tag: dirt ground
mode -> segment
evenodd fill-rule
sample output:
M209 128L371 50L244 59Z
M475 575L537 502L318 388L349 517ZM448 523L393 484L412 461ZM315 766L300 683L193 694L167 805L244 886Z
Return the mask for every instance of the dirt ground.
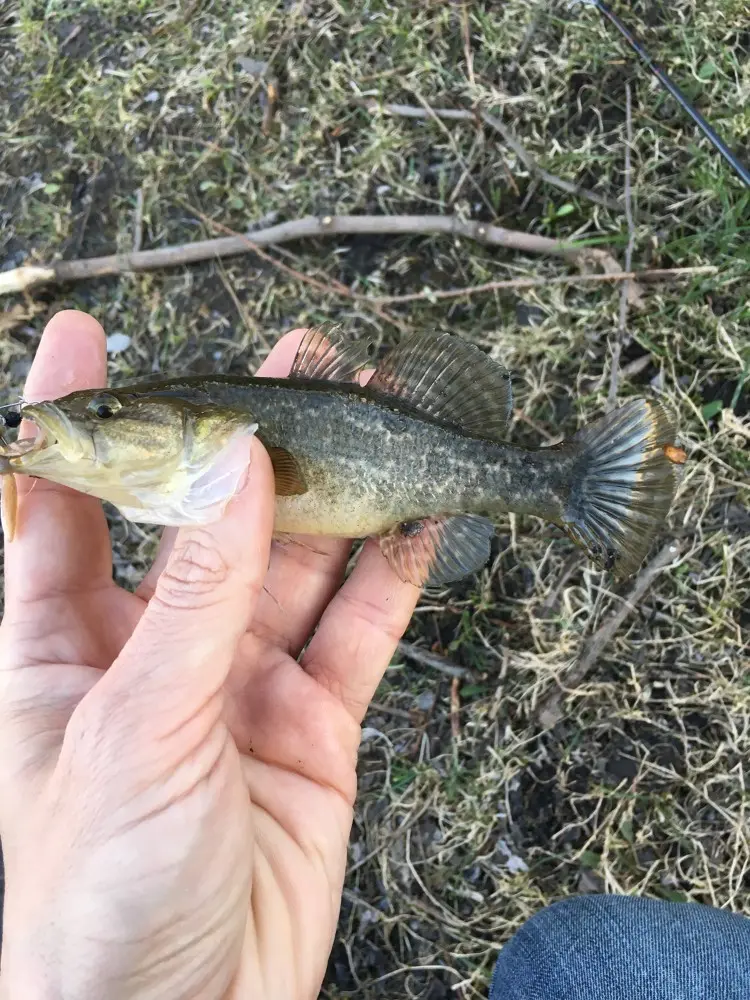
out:
M647 286L624 318L617 398L658 397L673 411L689 459L671 521L650 556L673 539L678 549L581 676L580 656L633 587L595 569L562 533L529 516L501 520L488 568L458 584L423 597L406 640L462 669L460 680L399 653L364 724L360 788L340 925L322 997L484 998L498 948L539 907L573 893L606 891L702 902L750 914L749 776L750 742L750 419L748 415L750 194L593 9L526 0L475 3L381 0L11 0L0 14L0 267L101 254L180 243L314 214L448 214L607 249L623 264L631 241L633 268L716 267L717 271ZM61 307L86 308L113 334L112 380L159 370L253 372L279 335L292 327L332 321L381 347L413 331L443 330L473 342L512 368L516 399L509 439L533 447L556 440L605 411L620 317L620 286L573 283L436 298L429 293L511 278L575 275L577 267L556 257L518 253L450 236L360 236L300 240L269 252L292 272L254 255L48 288L3 300L0 316L0 404L16 400L44 323ZM746 0L617 3L657 58L746 163L750 163L750 22ZM116 574L127 586L137 583L154 549L155 534L111 515ZM498 117L549 174L592 190L605 206L540 178L487 121L442 119L434 109L477 108ZM632 228L625 211L627 125L631 128ZM345 292L371 297L426 292L417 302L378 304ZM367 100L416 107L421 118L369 108ZM270 79L279 93L274 115L268 109Z

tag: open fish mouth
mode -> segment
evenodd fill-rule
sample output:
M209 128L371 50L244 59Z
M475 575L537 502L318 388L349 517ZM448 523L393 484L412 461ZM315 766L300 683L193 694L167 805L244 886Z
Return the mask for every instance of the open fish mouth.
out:
M31 427L32 434L11 442L3 439L0 445L0 457L8 459L21 457L44 450L57 443L57 437L45 428L35 423Z
M35 455L48 452L57 445L61 450L69 453L81 451L80 436L75 430L66 416L54 403L24 404L21 414L26 425L23 436L9 442L4 436L0 437L0 458L4 459L7 471L24 471L27 463L31 464Z

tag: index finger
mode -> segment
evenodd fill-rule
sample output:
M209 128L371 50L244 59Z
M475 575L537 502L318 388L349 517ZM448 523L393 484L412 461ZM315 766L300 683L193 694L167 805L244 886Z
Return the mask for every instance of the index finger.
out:
M30 601L76 589L89 589L98 581L111 579L111 553L105 516L99 501L54 483L18 476L19 503L17 532L11 544L6 541L5 571L7 607L15 601ZM46 326L26 382L24 393L27 400L51 399L79 389L106 385L106 354L104 330L94 318L82 312L68 310L57 313Z

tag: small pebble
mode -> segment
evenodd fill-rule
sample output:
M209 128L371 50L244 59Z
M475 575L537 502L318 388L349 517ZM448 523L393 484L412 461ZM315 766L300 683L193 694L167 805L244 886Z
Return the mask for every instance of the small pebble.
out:
M127 349L131 343L131 337L125 334L116 332L107 337L106 344L107 354L117 354Z
M418 709L424 712L428 712L433 708L435 701L435 694L431 691L424 691L417 696L416 703Z

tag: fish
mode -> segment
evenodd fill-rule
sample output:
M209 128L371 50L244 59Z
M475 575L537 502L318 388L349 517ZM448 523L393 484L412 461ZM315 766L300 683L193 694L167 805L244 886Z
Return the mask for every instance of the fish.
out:
M367 344L315 328L303 337L288 378L229 375L158 376L112 388L80 390L54 400L22 404L21 415L35 429L33 438L17 442L22 454L4 454L0 471L42 477L108 501L131 521L166 525L207 524L219 517L247 474L248 439L256 434L269 454L275 476L275 534L377 538L383 554L400 578L419 587L448 584L482 568L489 559L496 519L508 512L536 515L566 532L599 567L622 577L636 572L672 507L685 454L675 443L675 424L659 401L633 398L557 445L528 450L505 441L513 406L509 371L477 346L449 334L423 333L406 337L380 360L371 362Z

